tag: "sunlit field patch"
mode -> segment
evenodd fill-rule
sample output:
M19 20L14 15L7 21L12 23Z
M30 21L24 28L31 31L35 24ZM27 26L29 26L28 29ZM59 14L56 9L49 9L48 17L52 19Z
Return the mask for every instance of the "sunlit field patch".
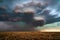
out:
M60 39L60 33L50 32L40 32L37 31L33 32L0 32L0 40L53 40Z

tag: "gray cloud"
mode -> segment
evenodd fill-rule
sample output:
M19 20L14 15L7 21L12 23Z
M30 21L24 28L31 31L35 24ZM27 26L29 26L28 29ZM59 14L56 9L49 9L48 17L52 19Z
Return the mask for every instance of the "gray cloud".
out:
M15 22L0 22L0 31L35 31L34 27L29 26L31 27L27 26L21 27L20 24L19 26L17 22L15 25Z

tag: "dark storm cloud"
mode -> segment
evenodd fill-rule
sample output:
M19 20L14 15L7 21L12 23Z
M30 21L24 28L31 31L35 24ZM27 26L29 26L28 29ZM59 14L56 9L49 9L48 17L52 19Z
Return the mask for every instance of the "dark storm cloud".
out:
M20 27L19 24L18 26L16 22L16 24L12 22L11 23L9 22L0 22L0 31L35 31L35 28L34 30L35 27L30 27L32 26L28 27L30 26ZM19 0L12 0L14 1L10 0L11 1L4 0L6 1L2 4L7 5L8 5L8 10L7 8L8 11L13 10L13 9L15 6L15 4L19 2ZM60 18L54 18L57 16L45 15L43 13L43 15L48 17L47 20L47 24L50 24L51 23L60 21ZM53 8L57 6L59 7L55 9L58 9L59 12L60 8L59 10L60 6L58 4L59 0L50 0L49 2L49 6L53 7ZM46 0L46 1L47 1L48 0ZM22 1L20 1L20 2L21 2ZM50 19L51 18L53 19Z
M15 22L0 22L0 31L35 31L34 27L30 27L28 26L20 27L18 24L17 26L17 22L15 25Z

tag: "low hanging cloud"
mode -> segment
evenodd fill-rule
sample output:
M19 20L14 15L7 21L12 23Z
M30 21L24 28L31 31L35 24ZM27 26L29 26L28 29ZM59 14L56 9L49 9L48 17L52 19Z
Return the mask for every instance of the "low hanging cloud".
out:
M26 26L20 27L22 26L18 25L19 22L15 24L15 22L0 22L0 31L36 31L35 28L30 26L31 27L24 25Z

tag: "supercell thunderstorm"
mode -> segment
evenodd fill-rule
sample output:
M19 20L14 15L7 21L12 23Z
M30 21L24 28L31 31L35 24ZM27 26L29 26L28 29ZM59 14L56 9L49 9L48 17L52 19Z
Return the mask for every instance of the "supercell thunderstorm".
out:
M44 2L48 3L48 5L46 6L46 8L45 8L40 12L37 11L38 9L34 8L34 6L29 8L34 8L34 11L36 15L35 16L41 16L39 14L43 13L45 10L49 10L50 11L49 14L50 16L53 16L53 20L54 20L54 22L60 21L60 0L34 0L37 3L37 2L41 2L42 4L44 4ZM9 31L9 30L21 30L22 31L23 30L23 31L26 30L26 31L28 30L29 31L29 28L32 31L32 30L35 30L36 28L34 28L32 27L31 29L30 27L20 27L19 26L12 23L12 24L8 22L0 22L0 30L4 31L4 30L8 30ZM9 1L6 1L6 0L4 2L3 5L8 5L8 9L7 10L9 12L11 12L17 4L18 6L21 5L22 6L22 4L26 4L32 1L32 0L13 0L13 1L11 1L11 3L7 4ZM52 18L52 17L48 18L45 17L45 19L48 19L46 20L47 22L47 24L50 23L49 21L50 21L50 18ZM48 27L43 27L39 29L43 29ZM54 19L59 18L57 20L54 20ZM51 24L53 21L51 21ZM42 15L45 16L45 15ZM39 27L37 28L38 29ZM11 5L11 4L13 4ZM13 24L13 25L12 24ZM52 27L51 28L52 28Z

